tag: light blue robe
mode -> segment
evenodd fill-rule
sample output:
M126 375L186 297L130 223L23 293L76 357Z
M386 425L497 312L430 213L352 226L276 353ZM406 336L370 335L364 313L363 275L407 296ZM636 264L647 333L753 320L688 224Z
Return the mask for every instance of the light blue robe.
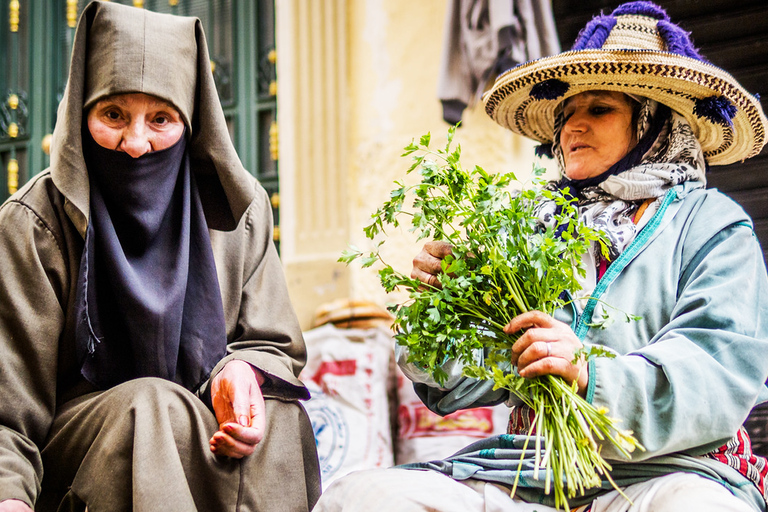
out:
M602 455L614 465L614 479L628 483L675 471L693 471L722 483L758 510L765 510L765 500L754 484L729 466L701 456L725 444L733 437L755 405L768 401L768 278L762 252L748 215L733 201L715 190L694 189L683 184L670 190L656 214L599 281L591 295L622 311L642 316L641 321L616 322L603 330L586 327L599 303L593 299L574 317L563 314L559 319L571 322L577 335L587 344L603 344L620 354L614 359L600 358L590 363L587 399L598 407L608 407L610 416L622 419L621 427L631 430L647 451L633 454L633 463L619 463L624 459L608 442L602 446ZM416 366L408 363L406 350L398 346L398 361L429 408L442 415L461 408L498 403L510 399L504 390L492 391L492 383L461 377L461 366L452 360L445 364L450 379L442 389ZM483 440L452 459L429 465L457 477L508 481L499 471L517 468L518 459L510 457L511 435ZM529 490L518 489L518 495L532 501L549 502L538 489L543 483L529 481Z

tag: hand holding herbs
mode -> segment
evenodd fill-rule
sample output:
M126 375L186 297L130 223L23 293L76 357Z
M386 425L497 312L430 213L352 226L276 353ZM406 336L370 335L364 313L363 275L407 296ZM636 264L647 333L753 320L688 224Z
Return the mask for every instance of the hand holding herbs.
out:
M409 361L421 366L440 384L448 377L440 366L449 358L463 362L465 376L494 382L494 389L503 388L513 393L536 414L529 434L535 436L536 478L545 480L545 493L554 492L556 506L568 509L568 498L610 480L610 466L601 456L598 441L611 443L627 457L638 444L630 432L619 429L617 422L582 398L578 392L578 377L569 383L551 374L523 379L512 365L512 347L523 333L505 329L513 318L535 310L549 317L572 301L570 294L580 289L577 277L584 272L579 263L592 243L605 249L599 232L579 222L573 199L564 193L546 188L540 177L544 170L535 168L533 184L518 191L511 190L513 183L521 185L513 173L491 174L477 166L467 172L460 164L460 146L451 149L455 128L450 128L445 149L431 150L429 133L406 147L403 156L414 159L407 173L419 172L421 181L410 186L398 181L388 200L372 215L373 223L364 229L368 239L386 236L385 226L398 227L405 217L419 239L431 238L449 243L452 250L441 259L437 283L429 284L399 272L382 260L379 252L386 239L379 241L374 251L366 254L355 248L345 251L339 261L350 262L359 258L365 268L380 262L379 279L387 293L399 288L409 292L409 300L392 308L397 342L409 349ZM546 228L537 216L536 204L552 200L558 207L555 216ZM578 349L571 363L585 367L587 359L612 353L599 347Z

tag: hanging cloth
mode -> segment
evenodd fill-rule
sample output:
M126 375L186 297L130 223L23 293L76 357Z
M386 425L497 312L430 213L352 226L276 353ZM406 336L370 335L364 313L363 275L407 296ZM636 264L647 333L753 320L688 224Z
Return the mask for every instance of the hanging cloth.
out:
M561 52L550 0L452 0L448 3L438 85L438 97L442 103L444 120L452 125L460 122L464 108L475 104L485 90L487 84L493 81L497 75L520 63Z

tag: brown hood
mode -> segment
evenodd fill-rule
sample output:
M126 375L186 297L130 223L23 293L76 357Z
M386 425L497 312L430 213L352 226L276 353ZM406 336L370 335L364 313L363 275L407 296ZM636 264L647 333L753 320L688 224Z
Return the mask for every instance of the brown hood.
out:
M87 6L80 18L74 38L68 81L58 112L51 150L51 172L54 183L67 199L67 213L83 237L89 216L89 182L82 150L81 132L85 111L98 100L113 94L139 92L159 97L175 105L181 113L188 127L191 168L196 177L208 225L211 229L232 230L255 196L254 179L244 168L231 142L211 71L207 46L201 23L198 19L162 14L118 4L96 1Z

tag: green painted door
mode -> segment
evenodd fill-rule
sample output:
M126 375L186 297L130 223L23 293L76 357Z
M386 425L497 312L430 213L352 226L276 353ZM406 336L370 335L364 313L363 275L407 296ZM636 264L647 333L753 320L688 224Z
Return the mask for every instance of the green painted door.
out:
M65 85L71 42L76 21L88 1L79 0L0 0L0 200L4 200L31 177L46 168L49 163L47 152L56 117L56 109ZM118 2L156 11L200 18L206 31L212 68L232 139L244 164L261 182L272 196L277 222L278 188L275 54L274 43L274 0L122 0Z

